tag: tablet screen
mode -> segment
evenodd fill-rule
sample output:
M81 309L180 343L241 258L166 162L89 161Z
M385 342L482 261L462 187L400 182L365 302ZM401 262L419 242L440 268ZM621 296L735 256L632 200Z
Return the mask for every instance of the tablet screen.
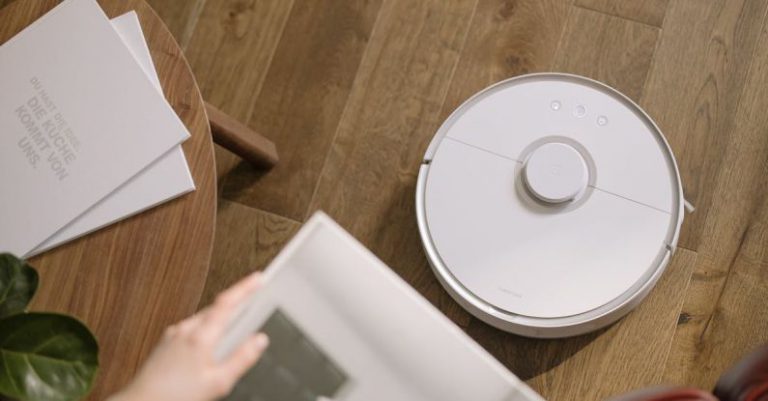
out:
M333 399L348 380L348 375L310 338L281 309L275 309L259 331L266 333L270 339L270 344L257 364L246 373L229 396L224 400L231 401L311 401Z

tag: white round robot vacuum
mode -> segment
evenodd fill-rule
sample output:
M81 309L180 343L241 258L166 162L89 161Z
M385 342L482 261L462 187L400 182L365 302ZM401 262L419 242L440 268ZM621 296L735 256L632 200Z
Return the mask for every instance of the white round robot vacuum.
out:
M487 88L463 103L440 127L427 150L419 172L416 197L418 223L425 250L435 274L454 299L476 317L497 328L528 337L551 338L584 334L615 322L642 301L656 283L674 252L683 218L684 200L676 161L662 133L648 115L626 96L600 82L570 74L544 73L514 77Z

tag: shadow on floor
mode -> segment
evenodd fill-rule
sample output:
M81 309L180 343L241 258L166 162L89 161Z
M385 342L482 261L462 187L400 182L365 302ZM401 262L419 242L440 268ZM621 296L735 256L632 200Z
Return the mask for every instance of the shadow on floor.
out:
M504 332L474 318L465 331L476 341L498 359L509 369L522 380L527 380L548 371L562 363L595 340L609 328L604 328L594 332L575 337L560 339L537 339L527 338Z

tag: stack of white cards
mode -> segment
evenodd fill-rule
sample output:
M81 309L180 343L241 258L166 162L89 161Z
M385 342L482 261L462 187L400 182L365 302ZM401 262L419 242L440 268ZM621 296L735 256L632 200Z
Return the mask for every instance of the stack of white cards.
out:
M66 0L0 47L0 222L0 252L10 252L23 257L32 256L194 190L194 184L180 144L191 135L165 99L137 15L132 12L109 21L95 0Z

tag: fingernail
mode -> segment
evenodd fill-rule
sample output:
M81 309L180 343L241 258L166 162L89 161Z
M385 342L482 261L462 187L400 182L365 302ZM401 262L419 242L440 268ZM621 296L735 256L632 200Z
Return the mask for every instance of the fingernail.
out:
M255 342L255 346L260 349L262 349L266 348L269 344L269 340L268 336L264 333L258 333L256 336Z

